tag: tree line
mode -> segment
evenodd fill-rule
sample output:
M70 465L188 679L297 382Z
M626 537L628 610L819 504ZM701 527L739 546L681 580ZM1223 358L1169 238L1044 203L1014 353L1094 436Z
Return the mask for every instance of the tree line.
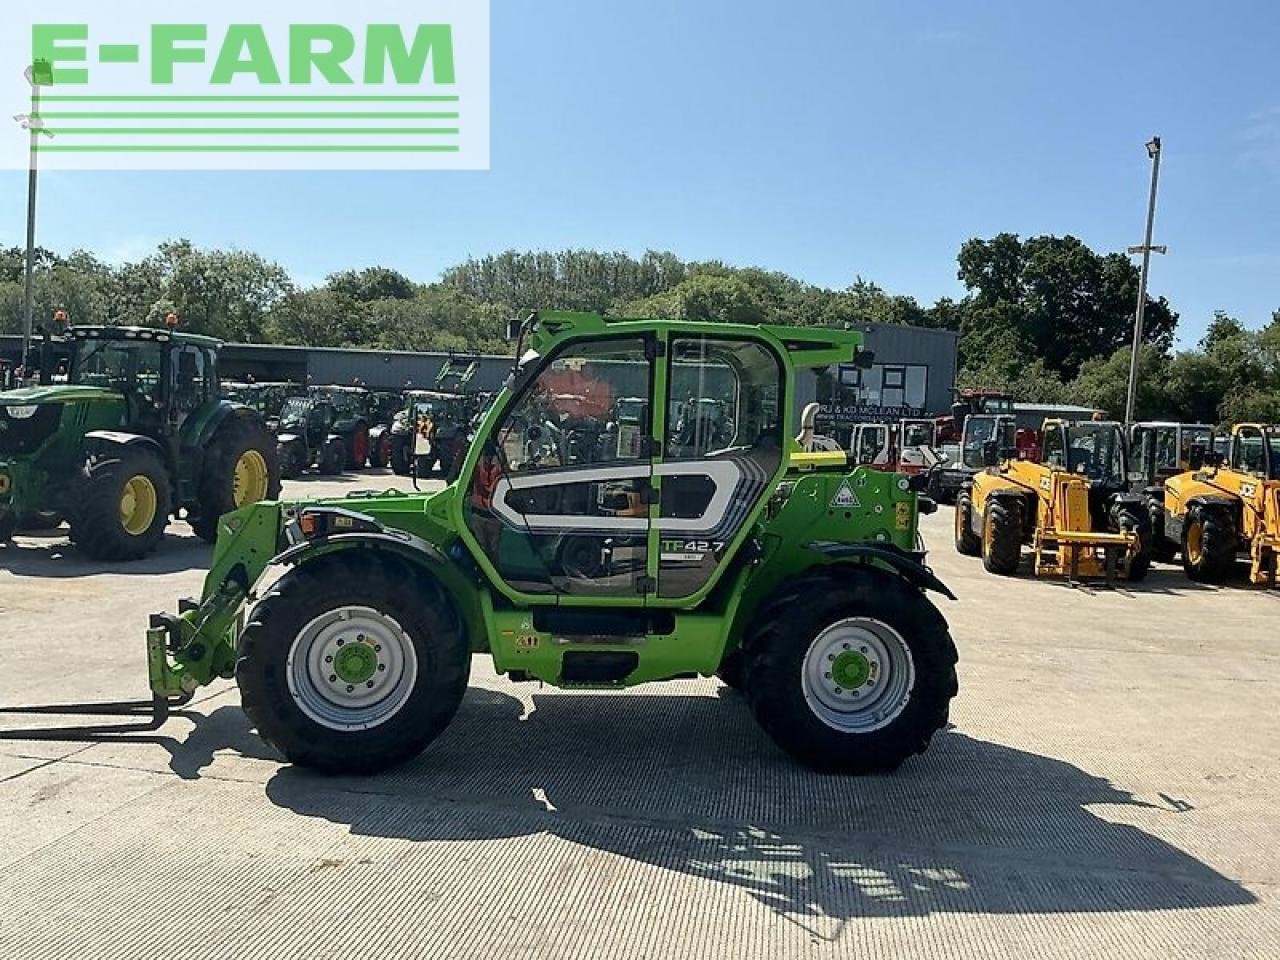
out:
M237 342L505 353L505 319L529 308L581 310L621 316L842 327L869 323L902 324L953 330L959 334L960 385L1004 388L1025 401L1081 403L1122 414L1138 271L1122 253L1098 254L1075 237L999 235L966 241L958 252L957 271L966 295L925 306L909 295L893 294L858 276L840 290L816 286L779 272L708 261L685 261L671 253L650 251L639 257L601 251L507 252L470 260L448 269L436 282L420 283L383 266L335 273L318 286L302 287L280 266L252 252L198 248L185 239L165 242L147 257L113 266L84 251L36 251L35 314L42 321L61 308L77 323L159 324L168 312L178 313L185 329ZM1226 423L1245 419L1280 420L1280 310L1262 330L1252 330L1224 313L1216 314L1203 340L1189 351L1173 349L1178 315L1164 297L1148 297L1138 416ZM21 331L24 259L21 248L0 248L0 333Z

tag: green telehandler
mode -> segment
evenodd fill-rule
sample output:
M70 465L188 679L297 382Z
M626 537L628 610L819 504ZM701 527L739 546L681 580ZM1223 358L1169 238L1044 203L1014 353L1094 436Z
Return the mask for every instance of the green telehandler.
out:
M891 770L925 748L945 723L957 689L956 652L945 620L925 591L953 597L916 551L918 514L933 507L905 476L852 466L844 452L803 452L817 406L808 406L793 439L798 369L869 360L857 331L605 318L586 314L542 313L512 325L519 365L481 423L456 480L438 492L250 505L224 517L202 597L152 619L146 643L153 701L132 708L154 713L131 728L154 729L199 687L220 677L237 679L245 712L262 737L295 764L338 773L373 773L417 755L449 724L466 690L472 654L485 653L508 678L571 688L614 689L654 681L716 674L741 693L763 729L791 756L818 769L854 773ZM713 396L730 407L732 430L717 448L676 444L672 404ZM610 416L624 397L639 418L632 443L583 424ZM95 728L17 732L6 735L66 739L100 734Z
M274 443L257 411L221 399L217 370L219 340L160 328L77 326L65 333L71 353L66 384L44 384L0 393L0 543L26 527L53 525L65 517L77 547L92 559L110 561L139 559L157 549L170 516L182 513L199 536L212 543L220 516L247 504L280 496L280 478Z

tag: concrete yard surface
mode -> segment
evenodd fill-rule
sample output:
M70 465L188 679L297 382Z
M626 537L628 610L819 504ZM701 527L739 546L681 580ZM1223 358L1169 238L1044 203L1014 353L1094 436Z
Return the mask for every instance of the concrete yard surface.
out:
M210 687L159 732L111 743L0 742L0 958L69 958L610 958L944 957L949 958L1260 958L1280 955L1280 591L1192 585L1177 566L1157 565L1146 583L1112 590L990 575L952 549L950 508L924 520L933 567L960 600L937 599L960 649L960 689L948 731L891 777L823 777L796 766L757 729L743 700L712 679L652 685L624 693L572 693L507 681L475 657L470 690L455 721L423 755L395 772L365 779L324 777L287 767L250 730L231 682ZM161 553L137 564L90 565L56 531L0 547L0 705L128 697L145 693L143 635L149 614L199 592L210 550L176 522ZM286 484L287 497L408 485L405 480L374 474Z

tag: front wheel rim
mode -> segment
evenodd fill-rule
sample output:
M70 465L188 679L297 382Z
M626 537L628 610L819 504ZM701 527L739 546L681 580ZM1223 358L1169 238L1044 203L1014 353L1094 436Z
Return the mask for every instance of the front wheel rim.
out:
M412 694L417 679L418 661L414 645L398 621L370 607L346 606L330 610L313 619L297 634L289 650L286 666L289 692L298 708L311 720L329 729L345 732L364 731L385 723L399 712Z
M244 452L236 462L233 477L233 502L236 508L266 499L269 483L269 472L265 458L259 451L250 449Z
M909 647L900 633L883 621L866 617L853 617L841 620L825 628L810 645L801 667L802 688L806 702L816 717L827 726L843 733L869 733L893 723L906 708L913 690L915 678L914 661Z
M1203 554L1203 536L1201 526L1198 522L1194 522L1188 527L1187 538L1187 559L1192 565L1197 565L1201 562Z

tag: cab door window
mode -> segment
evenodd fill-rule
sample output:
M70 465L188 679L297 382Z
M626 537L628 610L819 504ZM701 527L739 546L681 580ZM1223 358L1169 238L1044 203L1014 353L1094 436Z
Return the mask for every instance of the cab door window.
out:
M522 592L595 596L639 596L646 590L652 453L650 418L652 391L649 339L635 337L567 345L525 386L488 438L470 482L466 513L468 527L504 581Z
M708 335L672 337L669 355L669 400L663 462L654 469L661 488L658 538L660 545L658 596L673 599L692 595L711 579L726 551L782 462L785 418L782 408L783 376L779 359L763 344Z

